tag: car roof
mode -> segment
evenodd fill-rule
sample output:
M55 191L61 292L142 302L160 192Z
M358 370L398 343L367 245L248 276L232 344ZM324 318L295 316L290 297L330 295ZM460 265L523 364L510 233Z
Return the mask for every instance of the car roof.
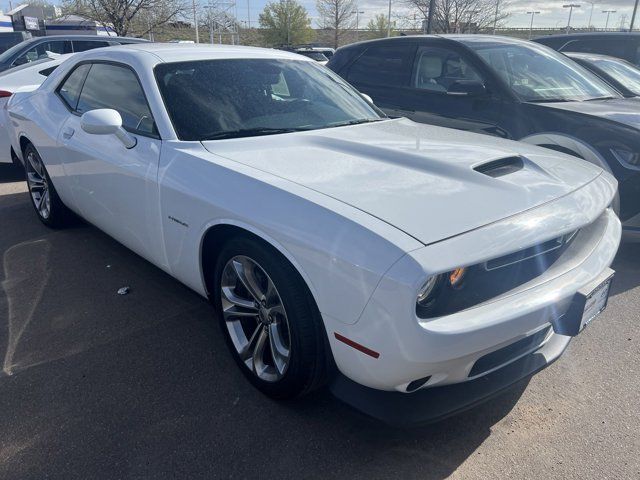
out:
M289 59L311 61L306 57L287 51L265 48L229 45L158 43L149 42L114 46L108 48L91 50L77 54L81 59L94 56L107 57L117 57L121 55L147 56L151 55L157 59L156 63L204 60L211 59L248 58L260 58Z
M596 60L598 59L625 62L626 64L625 60L615 57L608 55L594 53L574 52L561 52L566 56L571 58L575 58L587 60Z
M546 39L576 39L577 37L586 38L595 38L610 37L614 38L619 37L627 37L631 36L636 37L640 36L640 32L575 32L577 33L565 34L556 34L537 37L531 40L536 41L543 41Z
M354 43L340 48L340 50L344 49L355 48L378 43L388 43L392 42L403 43L413 43L417 41L433 39L438 39L463 44L470 43L515 44L526 44L530 42L518 38L495 35L475 34L429 34L427 35L408 35L369 40Z
M51 35L35 37L24 41L23 43L33 43L41 41L64 40L86 40L107 41L112 40L116 41L121 40L125 40L133 42L142 42L140 43L148 42L148 40L139 38L131 37L104 36L94 35L87 35L76 34L72 35Z

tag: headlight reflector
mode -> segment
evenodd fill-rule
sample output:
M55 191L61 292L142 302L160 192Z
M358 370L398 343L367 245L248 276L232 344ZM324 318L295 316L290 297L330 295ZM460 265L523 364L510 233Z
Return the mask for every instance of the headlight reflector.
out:
M437 274L428 278L424 283L418 292L417 299L417 304L423 307L427 307L432 302L434 298L435 288L437 284L438 278Z

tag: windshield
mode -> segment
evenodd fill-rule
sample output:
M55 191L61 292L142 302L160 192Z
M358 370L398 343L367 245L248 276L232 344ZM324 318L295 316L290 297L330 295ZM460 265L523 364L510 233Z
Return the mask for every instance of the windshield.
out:
M328 61L327 57L324 53L315 51L298 51L295 53L297 53L310 58L319 62L324 61Z
M482 59L502 78L520 99L531 102L579 101L601 98L619 97L618 93L593 74L566 57L546 47L535 44L523 44L484 42L467 42L467 46L475 50Z
M30 63L24 64L19 66L13 67L0 73L0 77L8 76L20 71L31 68L35 66L45 64L55 60L54 58L43 58Z
M615 59L597 58L588 60L594 65L625 87L635 95L640 97L640 70L627 62Z
M207 140L284 133L295 131L319 129L380 120L384 115L369 104L350 86L332 72L314 62L272 59L221 59L213 60L158 64L155 68L155 75L167 109L179 138L183 140Z
M11 63L12 57L26 47L34 42L34 40L30 40L18 43L1 54L0 55L0 64Z

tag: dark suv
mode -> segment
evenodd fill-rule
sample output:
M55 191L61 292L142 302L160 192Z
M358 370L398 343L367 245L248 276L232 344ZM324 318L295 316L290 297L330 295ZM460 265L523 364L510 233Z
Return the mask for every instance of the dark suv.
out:
M146 40L126 37L106 37L94 35L56 35L52 36L37 37L20 43L0 54L0 71L2 71L46 57L48 52L56 54L64 54L84 51L96 48L135 43L147 42Z
M605 33L584 33L561 35L554 35L536 38L533 41L550 47L561 52L593 53L607 55L623 59L637 66L640 66L640 33L622 32L607 32Z
M503 137L549 148L582 158L611 172L619 181L619 195L613 205L628 232L640 232L640 100L625 98L598 77L565 56L547 47L531 42L506 37L479 35L452 35L448 36L415 36L397 37L358 43L340 48L327 65L363 93L371 97L374 103L389 115L407 117L415 121Z

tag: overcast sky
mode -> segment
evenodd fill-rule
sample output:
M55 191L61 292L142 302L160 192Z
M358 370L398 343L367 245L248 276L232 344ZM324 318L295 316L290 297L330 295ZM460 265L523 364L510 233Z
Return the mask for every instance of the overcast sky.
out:
M544 1L526 0L499 0L508 4L507 10L512 13L507 22L507 26L518 27L528 27L531 18L526 11L539 11L534 20L534 27L566 27L569 11L562 8L563 4L571 3L571 0L548 0ZM605 0L594 4L591 24L596 27L604 28L607 15L601 11L606 10L616 10L610 16L609 27L619 27L622 20L626 20L625 25L628 27L632 12L634 0ZM364 12L360 17L360 28L365 27L369 20L377 14L381 13L386 15L388 11L388 0L358 0L358 10ZM239 21L247 21L248 15L248 6L252 26L257 25L258 15L263 9L268 0L236 0ZM571 25L578 27L588 25L592 6L589 2L577 1L572 2L582 6L573 11ZM411 15L411 11L406 6L403 0L392 0L392 15L402 16ZM313 21L313 27L317 26L316 0L299 0L307 9ZM0 0L5 12L9 10L9 0ZM209 0L195 0L202 5L207 4ZM15 7L21 1L17 0L12 2ZM420 19L416 18L416 25L420 24Z

